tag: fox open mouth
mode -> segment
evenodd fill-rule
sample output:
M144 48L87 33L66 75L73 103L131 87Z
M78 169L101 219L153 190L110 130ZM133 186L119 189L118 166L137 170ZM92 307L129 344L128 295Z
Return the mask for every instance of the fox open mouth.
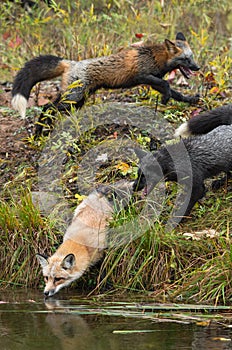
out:
M187 79L190 79L191 76L195 74L188 68L183 66L180 66L178 67L183 76Z
M151 185L146 185L144 188L142 192L142 196L145 197L146 197L150 194L154 187L154 185L150 184Z

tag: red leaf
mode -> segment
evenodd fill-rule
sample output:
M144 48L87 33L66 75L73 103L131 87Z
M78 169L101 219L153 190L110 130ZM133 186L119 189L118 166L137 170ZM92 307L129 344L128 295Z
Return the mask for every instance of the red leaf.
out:
M195 117L196 116L201 112L202 112L202 108L197 108L197 109L191 112L191 118Z
M2 35L3 39L3 40L7 40L11 35L10 32L7 32L3 33L3 37Z
M142 39L141 38L145 35L141 33L137 33L135 34L136 38Z
M19 46L23 43L23 40L18 36L16 36L16 39L14 39L10 40L9 44L8 45L9 47L14 48L18 47Z

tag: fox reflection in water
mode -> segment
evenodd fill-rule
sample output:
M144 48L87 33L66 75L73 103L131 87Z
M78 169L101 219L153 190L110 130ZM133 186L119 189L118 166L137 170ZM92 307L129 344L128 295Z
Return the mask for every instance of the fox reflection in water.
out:
M71 306L58 300L46 300L46 305L49 310L58 311L53 313L49 313L46 320L54 336L60 340L60 347L64 350L120 350L124 348L128 350L147 350L148 348L158 350L179 350L183 349L188 350L231 350L231 342L229 330L218 326L212 321L208 327L199 327L192 323L187 324L185 323L165 322L160 319L152 318L154 322L147 320L135 318L115 317L95 315L87 315L79 316L78 312L84 312L83 307L87 311L86 306L81 305ZM138 333L131 333L113 334L116 329L133 331L138 330ZM150 330L148 333L139 332L140 328ZM89 305L90 310L92 305Z
M51 313L46 317L46 321L51 329L53 334L60 340L61 349L68 350L96 350L96 341L89 327L87 322L80 316L71 314L63 313L59 314L55 313Z

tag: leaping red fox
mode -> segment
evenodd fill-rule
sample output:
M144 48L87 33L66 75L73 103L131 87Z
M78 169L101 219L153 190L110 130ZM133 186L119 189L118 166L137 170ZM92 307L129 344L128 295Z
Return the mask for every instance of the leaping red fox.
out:
M12 105L20 114L24 119L26 112L26 107L32 87L39 82L57 77L62 76L61 88L62 92L67 92L66 99L70 103L65 103L60 94L53 104L48 104L44 106L43 111L39 118L39 122L37 126L36 134L40 134L42 130L42 125L46 119L44 112L52 106L56 107L60 110L69 110L73 100L73 105L78 108L82 107L88 95L100 88L108 88L112 89L121 88L130 88L141 84L148 85L162 94L162 103L166 104L170 98L180 101L192 103L196 103L200 95L186 96L170 88L169 83L162 78L168 73L175 69L179 69L186 78L190 78L192 71L197 71L200 69L193 58L193 54L188 43L183 35L180 31L176 36L176 41L171 41L167 39L162 43L145 44L125 49L115 54L108 56L77 61L68 60L52 55L45 55L39 56L27 62L17 75L14 81L12 93ZM79 79L81 84L68 90L68 86Z

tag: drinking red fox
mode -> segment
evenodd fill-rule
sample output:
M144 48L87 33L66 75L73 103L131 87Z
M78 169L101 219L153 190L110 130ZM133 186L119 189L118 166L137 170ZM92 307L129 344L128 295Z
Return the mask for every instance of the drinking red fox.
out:
M36 134L41 134L43 122L49 123L49 119L43 113L54 105L59 110L69 110L72 104L78 108L82 107L88 95L100 88L108 88L112 89L121 88L130 88L141 84L148 85L162 94L162 103L166 105L170 98L180 101L192 103L196 103L200 95L186 96L170 88L169 83L162 78L168 73L175 69L179 69L186 78L190 78L192 71L198 71L199 67L193 59L193 54L188 43L182 33L177 33L175 42L167 39L162 43L146 44L125 49L115 54L108 56L83 60L78 62L64 59L53 55L44 55L34 58L26 63L24 67L20 70L15 79L12 92L12 104L15 109L19 111L20 115L24 118L26 113L26 107L32 87L39 82L57 77L62 76L61 88L62 92L66 92L65 97L67 103L61 95L57 97L56 101L51 104L45 105L37 123ZM81 82L69 89L68 88L71 84L79 80Z
M63 242L51 257L47 257L41 254L36 254L41 265L45 282L46 283L44 291L45 297L50 297L57 293L62 288L68 286L74 281L78 279L89 267L97 262L102 257L104 249L108 246L107 235L107 226L110 220L113 216L114 210L117 206L121 207L127 204L132 192L132 183L125 181L119 181L111 186L102 186L90 193L76 209L74 215L71 225L68 227L63 239Z

